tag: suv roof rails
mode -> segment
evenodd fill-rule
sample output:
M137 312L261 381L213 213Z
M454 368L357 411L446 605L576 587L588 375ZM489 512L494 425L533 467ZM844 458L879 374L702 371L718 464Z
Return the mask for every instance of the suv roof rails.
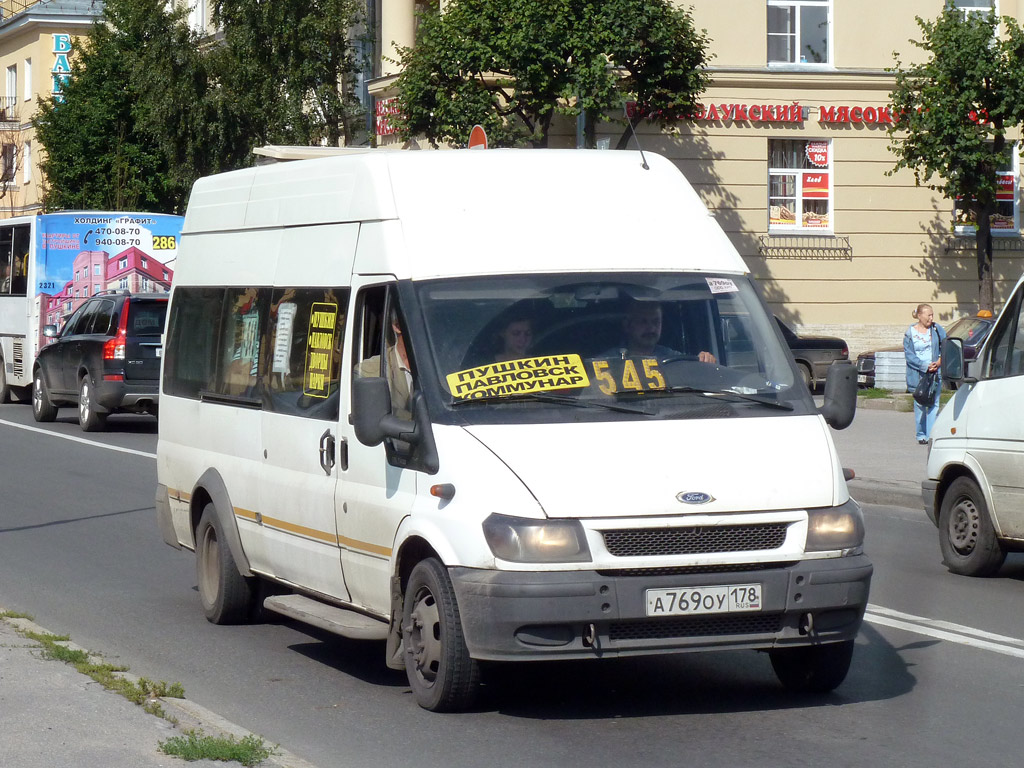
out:
M106 289L93 293L89 298L97 296L108 295L132 295L128 289Z

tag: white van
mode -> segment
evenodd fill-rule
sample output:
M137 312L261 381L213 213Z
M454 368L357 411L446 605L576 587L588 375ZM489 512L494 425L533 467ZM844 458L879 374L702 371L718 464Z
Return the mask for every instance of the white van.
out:
M963 341L948 337L942 352L942 378L958 385L955 393L939 414L931 432L926 479L921 486L926 513L939 530L940 547L947 569L958 574L980 576L995 574L1003 563L1008 551L1024 549L1024 411L1021 407L1024 386L1024 277L1021 278L975 359L967 363L970 375L966 375Z
M373 152L264 166L202 179L194 187L187 212L169 313L161 391L157 507L162 535L171 546L196 550L200 599L212 623L245 622L259 606L350 637L386 640L385 662L406 670L415 699L428 710L457 710L471 704L482 661L570 659L740 648L768 651L781 682L796 690L828 691L844 680L868 597L872 566L863 553L863 516L848 491L827 424L845 428L854 416L856 377L852 365L833 368L818 411L741 258L679 171L665 158L629 152L490 150L435 152Z

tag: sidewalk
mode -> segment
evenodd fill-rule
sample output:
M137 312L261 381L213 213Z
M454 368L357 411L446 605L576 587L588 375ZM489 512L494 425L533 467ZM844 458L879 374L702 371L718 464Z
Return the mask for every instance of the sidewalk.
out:
M921 483L926 477L928 446L918 444L915 439L913 413L897 411L890 402L860 398L854 422L845 430L831 431L842 465L855 472L855 479L848 482L851 494L859 502L909 507L923 512L921 493Z
M15 626L42 634L53 633L24 619L0 619L0 763L7 768L144 768L229 768L240 763L209 760L186 761L159 751L159 743L197 728L209 735L242 738L250 733L185 699L157 699L168 715L179 723L149 714L140 706L109 690L65 662L43 658L39 643L16 632ZM279 749L277 753L259 765L271 768L313 768L310 764ZM78 650L72 641L63 645Z

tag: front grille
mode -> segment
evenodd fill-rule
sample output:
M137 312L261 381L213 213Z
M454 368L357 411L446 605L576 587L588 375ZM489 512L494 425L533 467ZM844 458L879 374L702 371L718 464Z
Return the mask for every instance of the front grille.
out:
M609 630L609 640L614 641L645 640L726 635L759 634L773 634L781 631L783 618L782 614L755 614L751 615L729 615L649 619L611 623Z
M698 526L682 528L658 528L607 530L602 532L607 549L613 556L628 557L699 554L750 551L775 549L781 546L785 540L788 523L777 523L718 526Z
M649 577L683 575L691 575L761 571L782 569L792 566L792 562L771 562L769 563L747 563L720 565L708 565L690 566L606 569L596 571L599 575L608 578L625 577Z

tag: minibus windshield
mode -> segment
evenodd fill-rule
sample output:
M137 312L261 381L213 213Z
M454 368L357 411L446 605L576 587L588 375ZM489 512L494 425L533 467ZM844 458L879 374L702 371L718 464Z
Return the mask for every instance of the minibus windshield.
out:
M445 404L463 411L536 403L540 407L586 407L638 417L655 416L690 407L706 407L708 399L763 410L788 410L809 404L808 392L798 383L787 353L750 281L744 276L700 273L639 273L510 275L459 278L416 283L416 290L426 323L426 336Z

